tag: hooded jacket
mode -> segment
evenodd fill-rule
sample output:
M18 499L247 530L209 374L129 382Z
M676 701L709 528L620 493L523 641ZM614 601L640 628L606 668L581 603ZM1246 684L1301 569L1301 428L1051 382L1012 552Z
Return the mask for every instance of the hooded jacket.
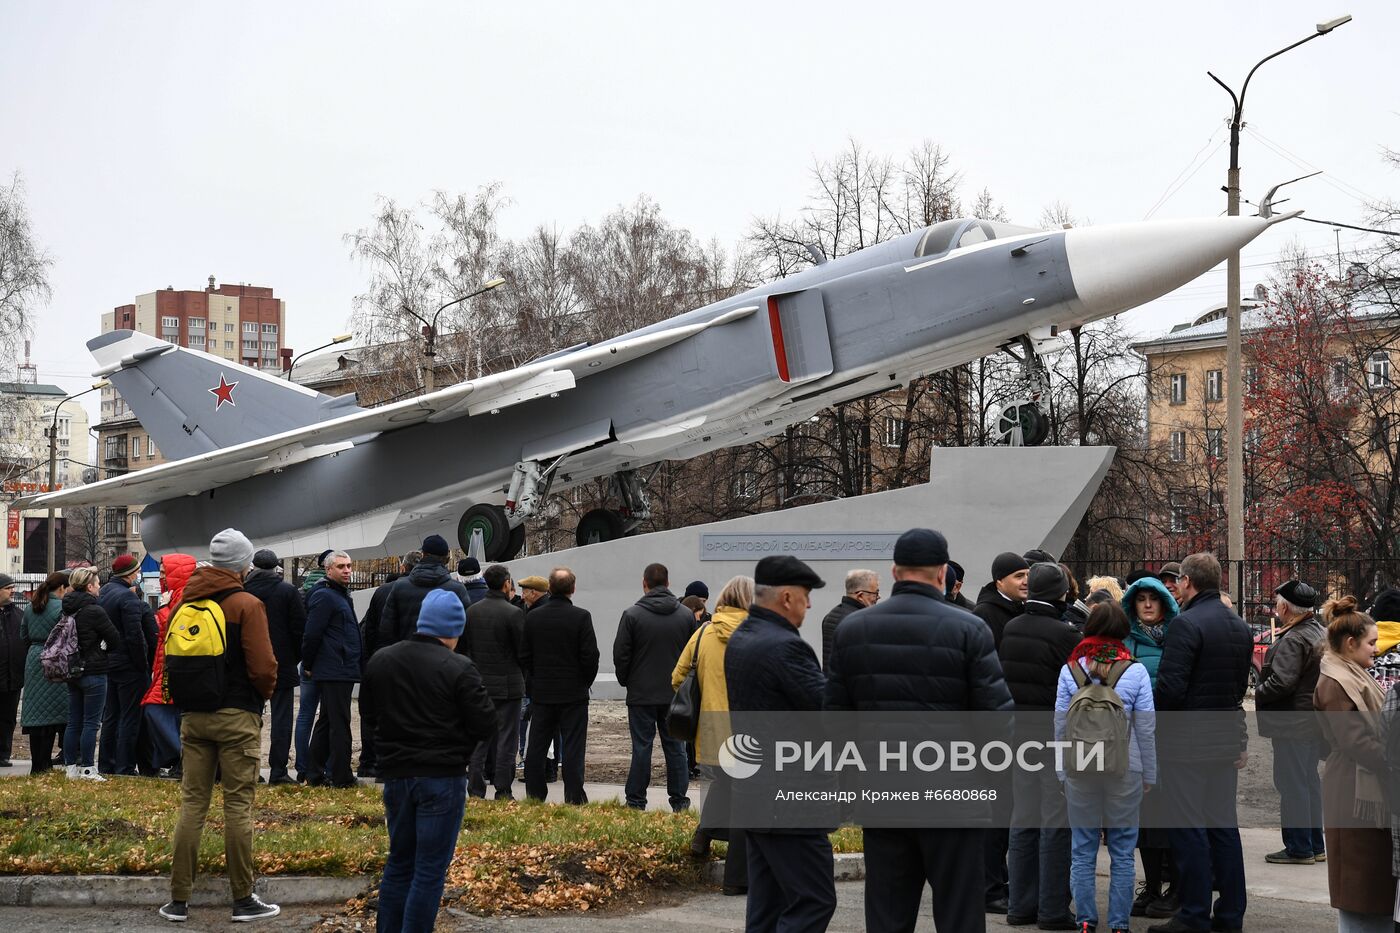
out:
M306 604L298 590L291 584L286 582L275 570L256 568L248 573L243 587L263 602L267 614L269 635L278 664L277 689L295 688L299 682L297 667L301 660L301 650L305 632Z
M519 699L524 696L524 668L528 662L524 638L524 611L510 603L502 591L488 591L485 597L468 608L465 628L457 646L457 652L471 658L479 671L482 682L493 701Z
M238 573L228 569L204 566L195 569L185 587L181 602L213 597L218 593L236 590L219 601L226 621L226 659L228 675L225 699L220 708L233 708L261 714L265 700L272 696L279 672L269 637L265 608L258 598L241 589L242 580ZM172 616L179 610L177 606L170 611Z
M488 586L480 575L464 578L459 581L467 595L469 604L473 605L485 598L489 591Z
M696 761L709 765L718 765L718 749L730 735L728 714L729 706L727 682L725 676L724 660L730 637L748 615L746 610L729 606L717 607L710 620L694 633L681 652L671 676L672 691L677 691L694 664L698 663L697 677L700 683L701 715L696 744Z
M171 701L164 680L165 643L170 615L174 607L180 602L189 579L196 567L196 560L190 555L173 553L162 557L161 564L164 580L164 605L154 614L158 632L152 674L151 684L141 701L142 705L170 705Z
M979 593L973 613L984 621L991 630L995 647L999 648L1002 640L1005 627L1010 620L1022 614L1024 610L1024 603L1019 600L1013 600L1000 593L994 581L985 585Z
M1121 605L1130 622L1130 632L1124 643L1135 659L1144 665L1154 688L1156 684L1158 671L1166 636L1171 622L1179 613L1179 607L1174 597L1162 582L1157 577L1143 577L1129 586L1121 601ZM1135 603L1137 594L1144 590L1155 592L1164 605L1163 621L1161 625L1162 642L1158 642L1138 620Z
M408 575L394 582L385 601L380 618L377 650L398 642L414 634L421 605L428 592L435 589L446 589L457 595L465 611L472 603L462 584L453 579L446 565L430 559L424 559L414 566Z
M694 632L694 613L682 605L666 586L652 589L622 614L613 648L614 667L618 683L627 688L626 702L630 706L668 706L674 695L670 678L681 652Z
M0 691L11 692L20 692L24 686L24 672L27 648L21 635L23 612L13 600L0 607Z
M302 646L303 669L317 682L359 682L362 673L360 632L349 593L344 586L326 577L314 587L307 601L307 618Z
M62 599L62 615L74 617L84 675L106 674L108 669L109 646L118 644L122 637L94 596L86 591L72 590Z
M123 673L148 674L153 660L155 627L153 612L145 599L133 592L130 586L118 579L112 579L102 587L97 599L110 620L121 634L120 643L108 646L108 673Z

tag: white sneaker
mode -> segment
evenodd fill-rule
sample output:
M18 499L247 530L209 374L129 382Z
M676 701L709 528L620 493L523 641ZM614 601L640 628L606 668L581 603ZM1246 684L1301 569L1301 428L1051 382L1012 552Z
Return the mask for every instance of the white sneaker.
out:
M66 765L65 772L67 779L77 779L79 776L79 766L75 764Z
M99 773L96 767L89 766L79 769L78 779L89 780L99 782L104 782L108 779Z

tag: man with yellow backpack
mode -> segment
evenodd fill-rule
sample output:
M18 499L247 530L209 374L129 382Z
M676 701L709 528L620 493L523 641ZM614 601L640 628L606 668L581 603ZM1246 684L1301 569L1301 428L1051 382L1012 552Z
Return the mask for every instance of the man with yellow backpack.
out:
M215 534L209 546L210 564L196 568L186 585L180 604L172 610L166 635L164 677L172 702L182 710L182 805L173 840L171 901L160 908L160 916L177 923L188 919L188 902L197 865L200 838L210 803L216 771L220 771L224 795L225 852L235 922L275 917L281 912L277 905L264 903L253 891L253 803L261 756L262 711L276 684L277 668L263 603L242 588L255 550L247 537L233 528Z

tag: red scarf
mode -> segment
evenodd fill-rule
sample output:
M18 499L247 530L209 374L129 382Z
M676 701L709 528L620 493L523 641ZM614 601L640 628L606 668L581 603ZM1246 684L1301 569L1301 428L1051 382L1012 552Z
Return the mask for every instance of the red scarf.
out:
M1068 663L1074 663L1082 658L1088 658L1090 662L1107 666L1119 660L1132 660L1131 654L1120 640L1096 636L1085 638L1078 644L1069 657Z

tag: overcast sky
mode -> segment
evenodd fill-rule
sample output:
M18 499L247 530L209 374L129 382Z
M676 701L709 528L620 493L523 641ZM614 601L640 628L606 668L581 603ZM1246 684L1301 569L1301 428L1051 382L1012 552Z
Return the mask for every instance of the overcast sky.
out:
M900 155L927 137L943 145L966 178L965 194L987 186L1016 221L1031 223L1056 199L1095 223L1143 220L1175 182L1181 187L1152 217L1212 216L1224 210L1228 97L1205 76L1209 68L1237 87L1254 61L1312 32L1315 23L1350 12L1355 22L1263 66L1249 90L1241 160L1246 198L1317 166L1328 174L1295 187L1292 205L1323 219L1362 222L1365 197L1400 197L1400 176L1382 161L1381 147L1400 148L1400 84L1393 71L1400 7L1394 0L1136 3L717 3L686 5L623 3L55 3L0 1L0 174L23 173L36 235L53 256L53 301L38 321L34 354L44 380L80 389L94 366L82 342L99 331L101 313L158 287L202 288L208 278L273 286L288 305L288 344L306 350L342 330L365 273L349 259L341 235L369 222L376 194L416 202L438 188L462 192L498 180L511 200L502 232L515 237L544 222L568 230L647 193L672 222L729 245L739 241L754 216L795 212L805 202L812 159L831 156L853 137L874 151ZM1224 266L1171 298L1128 314L1135 333L1159 332L1224 298ZM1332 256L1336 243L1330 228L1295 222L1274 228L1245 251L1245 294L1291 239ZM1344 251L1369 241L1343 230Z

